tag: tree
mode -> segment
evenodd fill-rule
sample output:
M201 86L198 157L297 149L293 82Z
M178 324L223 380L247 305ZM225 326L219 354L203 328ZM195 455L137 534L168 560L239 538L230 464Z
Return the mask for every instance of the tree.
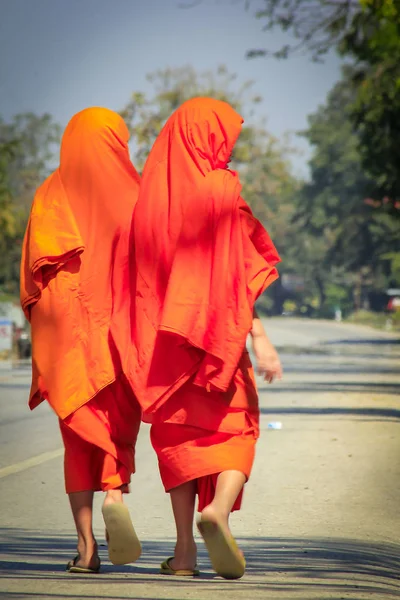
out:
M263 29L267 31L278 28L292 36L295 42L286 44L277 49L250 49L247 54L249 58L268 56L283 59L298 53L308 53L314 61L322 61L328 52L335 51L344 57L352 59L355 68L352 83L357 91L352 109L349 113L353 128L357 131L363 169L371 177L367 196L373 199L373 203L396 218L400 218L400 152L398 142L400 131L400 0L263 0L263 5L254 14L263 24ZM247 0L243 3L250 11L254 4L251 0Z
M12 209L12 199L9 178L10 164L15 152L15 142L8 141L4 141L0 139L0 230L1 234L0 241L0 252L4 251L4 237L7 236L13 235L15 231L15 221Z
M60 126L54 122L50 114L38 116L32 113L17 114L8 124L0 119L0 139L15 143L13 157L8 166L8 178L12 192L14 208L22 209L26 215L32 201L34 193L37 188L48 175L56 165L55 154L58 150L58 145L60 141L61 131Z
M19 282L19 266L22 240L30 208L36 189L47 176L54 166L54 153L60 138L60 128L48 114L38 116L32 113L18 114L9 122L5 122L0 118L0 271L0 289L10 293L17 293Z
M398 142L400 131L400 0L264 0L264 7L255 15L264 22L264 29L269 30L278 27L293 35L297 43L293 45L286 45L276 51L260 50L250 50L247 56L252 57L271 55L280 58L285 58L299 51L308 51L313 60L320 61L330 50L337 50L342 56L353 58L354 66L352 84L356 90L353 105L349 113L353 126L359 134L359 147L363 169L370 177L368 195L374 197L377 205L387 206L392 216L400 217L400 152Z
M259 49L249 50L247 54L249 58L271 55L277 58L285 58L296 53L308 51L314 61L319 61L331 50L341 47L346 36L352 29L355 16L361 12L361 6L359 0L264 0L264 7L256 11L256 17L263 22L263 29L266 31L278 28L292 35L296 43L286 44L277 50ZM246 4L250 9L252 5L251 0Z
M381 201L375 204L387 206L394 216L400 217L400 151L398 142L400 131L400 0L362 0L364 11L355 19L353 29L346 38L343 49L356 63L352 82L357 86L357 93L351 113L352 118L359 135L359 144L363 167L371 177L374 184L368 193Z
M157 136L167 119L184 101L197 96L207 96L227 101L241 113L246 107L246 116L251 117L255 106L262 100L259 96L251 93L252 81L247 81L238 85L236 75L229 73L225 66L219 66L215 71L209 71L198 73L189 65L181 68L160 70L147 76L147 80L153 85L154 93L150 98L141 92L133 92L130 101L120 112L130 130L133 144L135 163L140 170ZM235 158L240 162L248 162L250 158L250 149L254 141L254 126L246 124L243 128L240 140L235 150ZM261 128L259 132L262 135Z
M359 146L359 135L354 132L350 116L356 92L351 84L354 69L346 68L342 79L329 94L326 105L322 106L309 119L309 127L304 134L314 149L310 164L312 180L303 187L295 219L302 225L305 236L303 242L308 262L307 268L311 279L318 284L321 305L327 301L327 286L333 283L353 290L354 305L358 308L362 300L363 290L383 288L394 281L395 275L392 265L400 245L400 231L391 217L381 212L376 214L372 207L362 201L371 185L371 179L364 171Z
M276 49L255 48L248 51L246 55L250 58L270 56L281 59L300 53L308 52L314 61L320 62L330 50L340 48L347 34L352 30L354 17L361 12L362 8L359 0L264 0L260 8L260 0L242 0L243 5L246 10L251 10L256 3L255 17L262 22L264 31L270 31L278 28L291 35L294 40L293 44L286 44ZM192 8L203 0L181 2L181 8ZM235 0L226 0L228 4Z
M259 306L268 309L275 314L282 314L283 304L290 294L289 290L283 286L284 274L292 272L297 273L298 261L292 266L293 247L297 245L298 232L294 217L296 205L295 201L302 184L292 176L290 160L291 149L284 143L270 136L260 146L252 151L252 160L241 168L241 179L243 183L243 195L252 208L255 215L266 227L277 248L282 260L279 270L281 277L272 287L266 296L260 299Z
M237 83L236 75L230 74L224 66L220 66L215 72L198 73L191 67L164 70L149 75L148 80L154 85L154 94L150 97L140 92L133 93L131 100L121 112L130 130L132 138L134 163L140 170L157 136L167 119L185 100L198 96L209 96L229 102L235 109L245 117L245 124L233 152L232 163L233 168L240 168L241 179L244 187L244 194L259 218L270 221L276 209L278 202L272 197L281 198L287 187L293 185L293 180L290 175L290 166L289 162L290 150L286 144L281 144L266 130L264 122L258 117L256 126L252 121L255 108L263 99L251 93L252 82ZM271 208L274 201L275 209Z

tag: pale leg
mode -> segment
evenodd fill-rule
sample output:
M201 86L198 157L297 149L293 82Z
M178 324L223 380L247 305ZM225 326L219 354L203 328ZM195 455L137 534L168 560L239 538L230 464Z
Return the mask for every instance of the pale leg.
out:
M93 503L94 492L90 490L86 491L69 493L69 498L78 536L77 550L80 558L75 565L86 568L97 568L99 561L97 546L93 531L92 523Z
M173 561L170 561L170 565L174 570L181 569L194 569L197 561L197 550L193 534L193 526L196 492L196 480L185 483L175 488L170 491L171 500L175 521L177 533L177 539Z
M206 520L217 521L226 531L230 533L229 526L229 517L233 506L246 481L246 477L242 472L233 470L221 472L218 476L214 498L210 504L203 509L201 516L201 520Z

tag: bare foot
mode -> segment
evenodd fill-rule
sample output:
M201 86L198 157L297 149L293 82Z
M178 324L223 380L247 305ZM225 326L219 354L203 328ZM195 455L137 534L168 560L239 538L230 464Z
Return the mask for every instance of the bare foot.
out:
M192 541L185 543L177 542L175 548L174 558L168 562L173 570L194 570L197 565L197 548L193 538Z
M201 514L201 520L214 522L219 524L226 534L232 537L232 534L230 530L228 521L229 515L224 514L216 510L214 506L211 504L204 508Z
M117 503L123 503L123 497L122 490L120 489L116 489L112 490L108 490L106 493L106 496L103 503L103 506L106 506Z
M73 566L84 568L97 570L100 564L100 559L98 553L98 549L97 544L95 540L92 541L94 542L85 544L84 542L78 543L77 551L78 557Z

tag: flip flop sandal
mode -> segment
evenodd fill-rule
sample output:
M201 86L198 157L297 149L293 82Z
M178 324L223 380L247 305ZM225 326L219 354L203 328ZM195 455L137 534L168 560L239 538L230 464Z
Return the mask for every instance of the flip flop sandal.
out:
M94 574L99 573L101 564L100 558L98 556L98 567L94 568L88 568L80 567L76 565L80 558L80 554L77 554L73 560L69 561L66 567L66 571L71 572L69 573L88 574Z
M170 565L170 561L174 559L173 555L163 562L161 564L160 574L167 575L182 576L186 577L195 576L199 576L200 572L196 566L194 570L188 569L180 569L174 570Z
M134 562L140 557L142 549L131 520L128 508L123 503L115 503L103 507L102 512L106 527L106 535L108 546L108 550L110 561L115 565L119 565L128 564Z
M226 579L239 579L245 574L246 561L241 553L233 536L227 535L220 525L214 521L204 520L200 520L197 524L199 531L203 538L208 551L213 568L219 575Z

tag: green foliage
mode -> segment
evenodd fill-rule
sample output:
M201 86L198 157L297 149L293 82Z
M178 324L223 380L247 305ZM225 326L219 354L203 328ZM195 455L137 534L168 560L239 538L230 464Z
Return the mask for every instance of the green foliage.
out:
M37 116L32 113L15 115L11 122L5 123L0 117L0 290L12 294L17 293L19 284L19 266L22 240L32 200L36 189L47 176L54 166L54 153L60 138L60 127L54 123L50 115Z
M297 40L276 50L255 49L248 52L249 57L272 55L277 58L286 58L297 52L307 51L313 60L319 61L331 50L338 51L342 56L352 59L355 67L351 84L355 92L350 114L350 125L358 134L357 144L363 170L370 177L367 195L371 204L400 219L400 148L398 142L400 134L400 0L264 0L263 6L255 15L262 21L265 30L279 28Z
M383 211L377 212L363 200L371 184L371 178L365 173L359 148L359 137L352 128L351 112L356 92L352 83L354 70L346 67L342 79L329 94L326 105L322 106L309 119L309 129L303 133L313 147L313 156L310 162L311 181L302 187L295 218L302 231L295 240L306 264L304 271L308 287L312 290L318 287L321 307L325 304L332 305L339 300L332 285L347 291L339 304L348 303L347 292L352 291L354 305L360 306L368 291L382 289L399 283L397 265L400 243L400 229L397 221Z
M287 143L278 141L269 133L260 119L253 119L255 107L263 100L252 92L252 82L238 83L236 75L229 73L225 66L220 66L214 71L198 73L191 67L162 70L148 76L148 80L153 84L153 93L147 96L141 92L136 92L132 95L131 100L121 112L132 134L135 166L141 169L157 135L167 119L185 100L198 96L209 96L229 102L245 119L245 124L234 150L232 160L232 167L239 169L243 188L243 196L248 201L258 218L263 221L277 245L281 255L285 256L290 244L291 218L294 212L293 196L299 185L290 173L290 160L291 150Z
M16 143L9 141L3 141L0 137L0 230L1 234L0 241L0 252L4 252L4 237L13 235L15 232L15 219L12 210L12 199L9 178L10 165L14 155Z
M353 81L357 89L357 93L351 114L353 122L359 134L359 145L363 167L373 179L374 184L368 194L378 200L374 204L386 207L395 216L400 217L400 151L398 143L400 132L400 2L396 0L362 0L363 9L354 20L352 28L345 38L341 48L342 52L354 59L356 67L353 77Z
M332 91L325 106L320 107L309 119L309 128L303 133L314 149L310 164L312 181L304 183L295 180L290 169L291 150L286 141L280 141L271 136L259 118L255 126L252 116L255 106L262 100L252 93L251 81L242 85L222 66L217 71L198 74L189 67L158 72L149 76L155 90L147 96L140 92L134 93L130 102L122 112L132 133L135 163L141 167L158 133L169 116L184 100L195 96L208 95L228 101L244 116L246 123L234 153L233 166L239 170L243 186L243 195L257 216L266 226L276 244L283 261L280 267L280 274L304 277L304 288L291 291L282 284L283 278L260 301L260 308L278 313L288 299L309 312L312 306L322 314L331 315L338 304L346 312L350 312L353 304L360 305L369 290L382 290L397 283L397 250L399 239L395 221L384 212L378 212L364 201L373 181L364 171L359 146L359 135L355 133L351 119L351 110L358 92L353 84L355 70L351 68L345 68L343 79Z
M240 112L246 104L246 116L252 116L254 107L262 100L259 96L251 93L252 82L248 81L238 85L236 75L229 73L223 64L214 71L209 71L198 73L190 66L186 66L174 69L170 68L147 75L147 79L152 85L154 91L150 97L139 91L133 93L129 102L120 112L130 130L133 147L135 166L140 170L143 166L149 152L158 134L168 118L184 101L197 96L208 96L229 102L236 109ZM252 127L246 124L236 148L234 157L238 162L245 163L250 161L252 156L251 149L254 137L254 132Z
M337 0L333 1L319 0L264 0L262 7L257 10L256 17L262 21L264 31L270 31L277 28L291 35L295 40L293 44L286 44L276 50L266 49L250 49L246 55L250 58L264 56L272 56L279 59L284 59L294 54L298 54L307 51L315 62L319 62L333 48L340 46L346 34L350 30L354 16L361 12L360 0ZM250 0L247 7L251 9L253 4Z
M378 313L366 310L359 310L349 315L346 320L351 323L361 325L367 325L379 329L384 329L395 332L400 330L400 312L392 314Z
M12 159L8 164L8 179L13 197L13 204L24 211L26 216L33 198L34 192L55 166L54 156L58 149L61 131L59 125L54 123L51 115L47 114L40 116L31 113L17 114L10 123L5 123L0 120L0 138L9 143L14 143L14 150Z
M344 68L342 80L333 88L325 104L310 116L307 130L303 134L314 148L310 163L311 179L305 183L292 177L290 161L292 151L286 139L278 140L269 133L263 121L255 117L255 110L262 98L253 93L251 82L240 83L225 67L219 67L215 72L197 73L190 67L160 71L148 77L154 88L150 94L136 91L122 113L132 134L134 163L141 168L150 149L167 118L185 99L202 95L211 96L228 101L245 117L245 124L234 153L232 166L239 170L243 187L243 196L248 201L257 217L265 224L283 259L280 269L281 278L260 301L260 307L269 312L280 312L285 302L305 314L332 316L335 308L340 307L345 314L363 305L368 295L374 291L380 294L388 287L400 287L400 234L399 221L393 218L393 206L390 202L376 210L376 200L364 200L373 190L380 191L397 175L388 166L381 179L370 169L366 170L366 130L354 128L354 112L360 105L360 91L356 78L360 76L360 66ZM31 202L36 188L54 166L54 155L60 132L49 115L39 117L30 113L16 116L10 123L0 123L0 293L17 294L19 265L22 237ZM297 276L304 284L291 289L284 283L287 276ZM377 33L374 49L377 53L381 39ZM374 141L382 151L383 146L377 133ZM373 71L368 67L368 78Z
M148 76L148 80L153 83L154 91L150 98L139 92L135 92L129 103L121 112L131 132L134 149L134 163L141 168L159 132L167 119L185 100L198 96L209 96L229 102L245 119L245 124L234 150L232 161L233 168L239 168L244 189L243 193L257 215L280 234L290 219L285 217L285 211L291 211L285 205L284 198L288 198L296 184L290 173L290 148L273 137L259 120L256 126L252 121L255 106L261 101L260 97L252 93L252 82L238 83L235 75L228 72L225 66L220 66L215 72L209 71L198 74L190 67L159 71Z

